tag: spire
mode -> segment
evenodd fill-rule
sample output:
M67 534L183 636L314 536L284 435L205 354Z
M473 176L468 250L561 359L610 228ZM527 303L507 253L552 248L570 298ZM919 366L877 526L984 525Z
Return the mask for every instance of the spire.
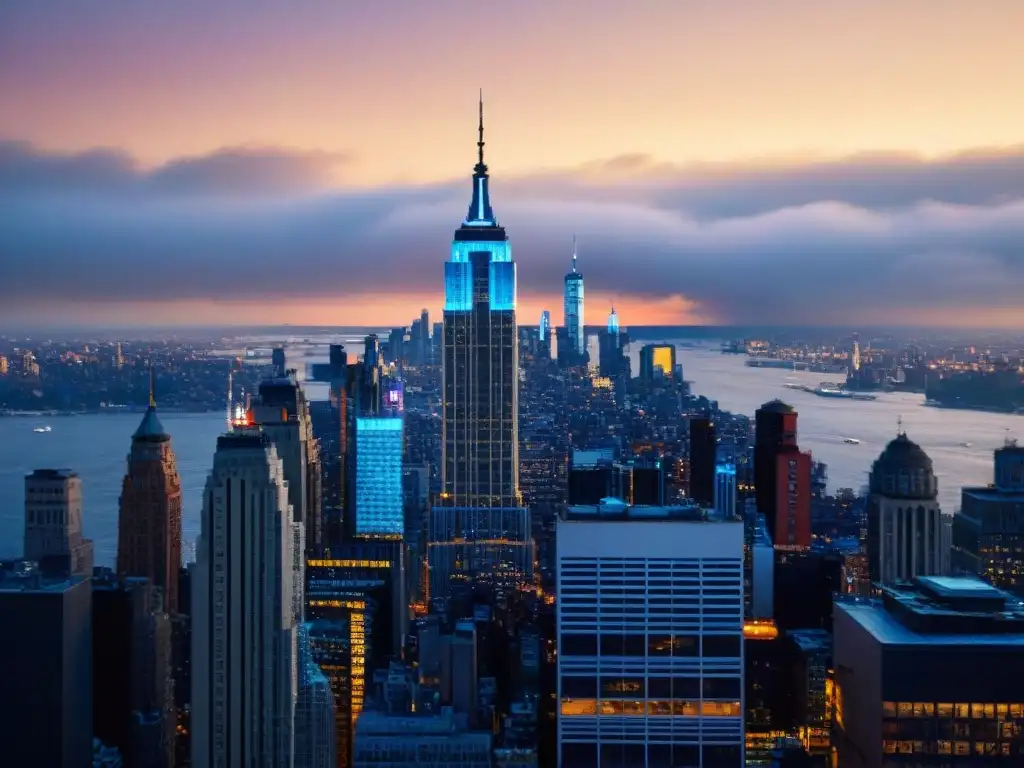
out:
M484 139L483 110L482 87L479 92L479 113L478 136L478 163L475 169L476 173L481 174L486 174L487 170L484 160Z
M572 272L575 273L577 272L577 239L575 234L573 234L573 243L572 266Z
M156 414L156 408L154 378L154 372L151 359L149 365L149 404L143 418L133 436L133 440L152 440L161 441L169 438Z
M490 204L488 168L484 161L484 147L483 104L481 88L479 100L478 141L478 161L474 167L473 180L473 193L465 224L471 226L486 226L491 227L498 226Z

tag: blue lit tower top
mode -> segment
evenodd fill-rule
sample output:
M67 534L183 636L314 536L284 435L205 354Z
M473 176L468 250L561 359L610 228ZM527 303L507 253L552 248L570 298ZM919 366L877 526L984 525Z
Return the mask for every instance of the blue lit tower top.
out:
M619 318L613 305L612 304L608 320L607 329L610 334L618 334L620 329Z
M481 93L479 105L478 141L478 156L472 178L472 196L465 220L454 235L449 264L446 268L446 311L469 311L473 309L471 254L486 254L490 265L489 294L491 310L514 310L516 302L516 270L512 261L510 247L505 229L498 223L490 202L488 168L484 161L483 106Z
M584 291L583 276L577 267L577 244L575 234L573 238L572 269L565 277L564 290L564 323L568 340L576 354L581 356L585 353L584 324Z

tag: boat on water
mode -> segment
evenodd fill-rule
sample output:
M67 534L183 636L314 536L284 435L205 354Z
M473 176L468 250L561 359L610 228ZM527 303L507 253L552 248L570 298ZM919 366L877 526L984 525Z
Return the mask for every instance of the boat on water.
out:
M854 438L846 437L848 438L844 438L844 443L854 445L859 445L861 441L855 438Z
M48 425L36 427L32 430L36 433L49 433L52 431L52 427Z
M841 384L823 382L816 387L813 387L796 383L788 382L783 385L787 388L806 392L820 397L845 399L861 401L872 401L877 399L877 396L867 393L851 392L843 388Z
M962 442L961 441L960 446L966 448L970 448L974 445L970 442Z

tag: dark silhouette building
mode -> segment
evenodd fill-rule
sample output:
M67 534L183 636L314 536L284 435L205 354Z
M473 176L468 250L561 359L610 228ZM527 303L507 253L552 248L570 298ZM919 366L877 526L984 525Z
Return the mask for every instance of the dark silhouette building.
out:
M674 345L668 344L647 344L642 347L639 354L639 377L646 381L653 381L658 378L672 379L675 375L676 363L676 349Z
M0 720L0 741L3 745L3 763L12 766L45 766L49 768L79 768L90 763L93 736L91 587L88 578L44 575L32 564L19 564L16 569L0 569L0 675L5 693L4 715Z
M717 459L717 439L714 425L708 417L695 416L690 418L689 425L690 497L703 506L710 506L714 504L715 496L715 474Z
M767 528L774 540L776 532L776 514L778 495L778 455L785 448L797 448L797 412L790 406L779 400L773 400L761 406L755 413L755 437L754 470L755 494L758 512L765 516Z

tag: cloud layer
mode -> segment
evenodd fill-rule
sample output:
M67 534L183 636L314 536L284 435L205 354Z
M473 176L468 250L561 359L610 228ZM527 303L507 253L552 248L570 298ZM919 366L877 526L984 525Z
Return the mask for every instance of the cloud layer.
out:
M932 161L900 153L820 160L676 167L635 154L572 169L507 178L493 166L492 194L497 213L509 231L519 268L520 296L557 294L568 263L572 233L577 233L588 293L654 301L681 297L695 303L698 315L716 322L754 324L877 322L966 323L983 316L1019 320L1024 277L1024 148L975 151ZM464 214L470 191L468 179L430 185L368 189L338 187L352 157L272 148L233 148L144 170L126 153L106 149L65 156L45 153L23 142L0 142L0 322L13 323L44 308L54 320L75 303L142 301L371 299L382 295L437 296L452 231Z

